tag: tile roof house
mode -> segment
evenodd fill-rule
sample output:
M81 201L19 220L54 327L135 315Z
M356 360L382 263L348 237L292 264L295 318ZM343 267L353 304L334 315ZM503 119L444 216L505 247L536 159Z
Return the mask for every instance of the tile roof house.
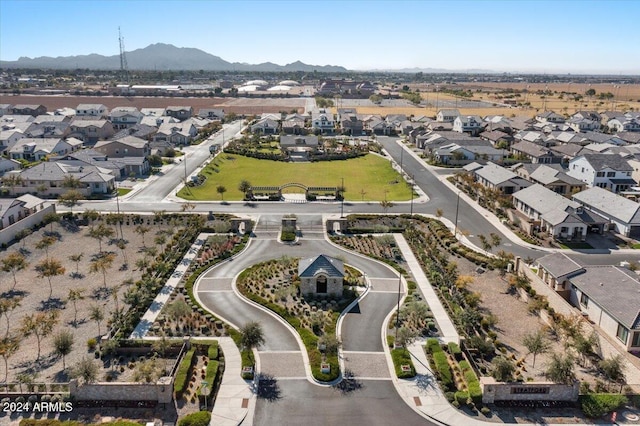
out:
M153 137L153 141L152 148L157 146L160 143L164 143L175 146L180 145L187 145L198 134L197 130L193 124L183 123L163 123L159 128L157 132Z
M271 118L263 118L254 123L250 127L252 133L269 134L273 135L279 133L279 123Z
M510 150L515 156L519 156L532 162L533 163L540 163L544 164L553 163L559 163L562 161L562 157L556 154L549 148L530 142L523 140L510 146Z
M618 132L640 132L640 123L637 119L622 116L611 119L607 123L607 125L611 131Z
M165 110L166 115L173 117L181 121L185 120L189 118L193 115L193 108L190 106L168 106Z
M476 160L483 160L495 162L502 162L504 155L504 151L493 147L475 144L468 144L452 142L433 150L432 154L434 158L439 164L454 165L460 165L467 164Z
M633 167L622 156L615 154L595 154L584 154L570 160L568 171L569 175L582 181L591 187L595 186L608 189L615 193L622 191L626 191L629 187L638 185L632 178Z
M0 177L1 177L7 172L14 170L18 170L21 168L21 164L19 161L2 157L0 157Z
M522 177L534 183L540 184L556 193L567 196L585 189L586 184L583 182L566 174L559 164L550 165L540 164L520 164L512 166L512 170Z
M512 194L530 185L530 183L523 179L519 178L516 174L509 170L490 162L487 163L487 164L473 172L474 176L478 183L485 187L498 190L505 194Z
M513 200L515 208L519 212L520 224L522 228L531 234L535 231L548 232L554 239L580 240L584 241L589 227L603 224L607 221L596 215L585 212L580 204L554 192L539 184L534 184L513 194Z
M98 119L106 119L109 113L108 109L105 105L101 104L79 104L76 108L76 117L88 117Z
M95 150L109 157L115 158L132 157L148 157L151 153L149 141L133 136L123 136L125 137L107 141L99 141L94 146Z
M626 350L630 352L640 351L640 303L638 303L640 290L640 281L637 274L626 268L617 266L595 266L581 265L562 253L555 253L537 259L538 269L537 274L545 283L559 292L586 317Z
M547 111L540 113L535 116L535 119L540 122L551 123L563 123L565 122L565 118L563 116L556 113L552 111Z
M32 162L42 160L49 156L63 155L69 153L78 148L76 144L70 143L68 141L58 138L22 138L8 151L10 158L17 160L24 160Z
M206 108L201 108L198 112L198 117L214 120L222 120L225 116L225 114L224 109Z
M461 115L458 109L442 109L437 112L436 119L436 121L441 122L448 122L453 123L457 117Z
M70 123L62 121L58 122L52 122L47 122L33 123L25 132L25 136L32 138L65 138L71 133Z
M335 122L333 114L329 111L323 109L312 112L312 129L319 132L323 134L328 133L333 133L335 128Z
M453 126L452 130L456 132L463 133L468 133L472 135L476 135L480 133L484 128L484 124L482 120L479 116L472 116L460 115L454 119Z
M109 114L109 118L115 130L119 130L127 128L133 126L137 124L142 120L143 114L135 107L114 107Z
M44 210L46 201L30 194L26 194L13 199L4 199L0 200L0 231L38 212ZM5 238L0 238L4 242ZM51 210L55 211L55 207Z
M29 115L35 117L41 115L47 114L47 108L42 105L22 104L18 104L13 106L11 109L11 114L18 115Z
M301 259L298 266L298 275L301 281L300 290L302 294L325 294L342 295L343 289L343 281L345 274L343 261L335 258L322 254L317 256L309 258Z
M57 160L77 160L92 166L95 166L108 171L117 179L127 178L133 175L138 176L143 176L148 175L150 168L149 160L145 157L130 157L110 158L104 154L93 149L84 149L67 155Z
M640 238L640 204L606 190L599 187L593 187L572 196L573 200L583 205L585 209L594 212L610 221L609 229L613 230L625 236L636 238Z
M92 144L100 140L108 139L113 136L115 132L112 124L106 120L90 120L76 119L70 125L71 129L69 136L77 138L84 141L85 143Z
M0 130L0 155L3 155L7 153L9 149L13 147L19 140L25 138L26 136L21 130L17 129L13 129L9 130Z

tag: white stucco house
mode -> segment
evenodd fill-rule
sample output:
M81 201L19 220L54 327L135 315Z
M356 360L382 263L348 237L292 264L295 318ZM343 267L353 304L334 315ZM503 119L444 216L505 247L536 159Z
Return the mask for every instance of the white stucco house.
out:
M570 160L567 174L586 183L589 187L598 187L609 190L615 193L626 190L637 184L632 178L633 168L622 156L614 154L584 154Z
M581 204L587 210L594 212L610 221L608 228L628 237L636 238L640 238L640 203L630 200L599 187L594 187L573 195L573 200Z

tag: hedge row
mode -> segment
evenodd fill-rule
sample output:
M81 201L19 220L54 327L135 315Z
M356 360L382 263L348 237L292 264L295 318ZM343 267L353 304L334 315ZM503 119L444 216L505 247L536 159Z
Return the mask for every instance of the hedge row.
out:
M448 390L453 389L455 385L453 378L453 375L448 363L447 357L443 350L441 349L432 354L436 368L438 376L440 380L445 391Z
M448 345L448 350L451 355L457 360L455 361L461 361L462 359L462 352L459 346L459 345L454 342L449 342Z
M400 348L391 350L391 354L395 369L396 374L398 378L410 378L415 377L416 373L409 351L403 348ZM406 372L402 371L401 365L410 365L410 371Z
M177 371L175 380L174 385L174 391L177 399L181 398L183 394L187 387L189 379L189 374L195 360L195 347L191 347L187 352L181 362Z
M588 394L579 396L579 400L582 409L585 415L592 418L598 418L627 404L628 400L626 396L619 394Z

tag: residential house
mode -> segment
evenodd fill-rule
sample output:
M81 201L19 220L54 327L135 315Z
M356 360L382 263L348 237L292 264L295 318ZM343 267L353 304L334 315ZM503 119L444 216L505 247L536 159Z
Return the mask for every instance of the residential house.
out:
M4 175L7 172L14 170L19 170L21 167L21 163L17 160L0 157L0 177Z
M590 110L582 110L574 113L571 117L572 118L585 119L595 121L599 123L602 119L601 115L596 111Z
M558 114L552 111L545 111L541 113L540 113L535 116L535 119L540 122L549 123L562 123L566 122L564 116Z
M65 178L71 176L80 182L80 187L76 188L84 197L96 194L111 194L115 187L115 178L109 170L87 164L81 161L66 160L43 162L29 168L22 170L19 174L22 183L12 189L14 195L35 192L42 193L47 196L56 198L69 190L64 186Z
M53 122L41 122L32 124L25 132L25 137L36 138L65 138L71 133L70 123L63 121L56 122L52 121Z
M183 145L188 145L197 135L197 130L193 124L175 123L163 123L151 140L155 143L151 147L163 147Z
M364 129L367 134L384 135L391 135L395 130L394 125L384 120L379 116L371 116L371 117L364 119L363 122Z
M45 106L41 105L23 104L14 105L11 109L11 114L16 115L29 115L34 117L46 114L47 110Z
M143 116L139 124L147 126L150 126L158 128L163 124L172 123L180 123L180 121L172 117L168 116Z
M291 119L287 119L283 120L281 127L282 127L282 132L286 134L300 135L304 135L307 131L305 127L305 121L299 119L293 118Z
M0 117L1 117L5 115L11 114L12 110L12 105L10 104L0 104Z
M562 157L556 154L550 149L542 146L535 143L522 140L520 142L513 144L510 148L510 150L514 156L527 160L533 163L549 164L550 163L559 163L562 161Z
M76 108L76 117L84 117L92 119L104 119L108 118L109 114L108 108L102 104L79 104Z
M585 209L594 212L610 221L609 229L628 237L636 238L640 238L640 204L596 186L581 192L573 195L573 200L583 205Z
M572 128L575 132L582 132L598 130L600 127L600 122L598 121L585 118L580 118L574 117L567 121L568 126Z
M211 120L220 120L224 119L225 115L224 109L204 108L200 108L198 114L199 117L204 118Z
M58 160L76 160L108 171L117 179L123 179L132 176L147 176L150 170L150 165L147 157L137 156L114 158L110 158L106 155L93 149L85 149L69 154Z
M45 159L50 156L57 156L66 154L72 152L76 147L67 141L59 138L23 138L18 141L8 152L11 159L18 160L25 160L31 162L40 161Z
M336 258L322 254L314 257L301 259L298 266L298 276L301 281L300 286L300 290L303 295L314 294L326 295L330 294L338 296L342 295L343 289L343 280L345 276L344 265L342 261Z
M158 128L154 126L150 126L143 124L137 124L126 129L121 130L112 136L112 139L119 139L126 136L132 136L143 139L147 140L151 140L153 136L158 132Z
M494 130L490 131L485 131L479 134L480 138L490 141L494 146L503 146L508 147L513 141L513 137L505 132L498 130Z
M151 153L149 141L133 136L126 136L118 139L106 141L100 141L93 146L95 150L109 157L115 158L132 157L148 157Z
M279 123L272 119L268 118L264 118L259 120L250 126L251 132L256 133L267 135L269 134L273 135L279 133Z
M610 131L619 132L640 132L640 122L633 118L629 118L624 116L620 116L612 119L607 122L607 126L609 127Z
M285 135L280 136L280 146L282 150L288 153L291 160L308 160L308 154L321 148L321 144L318 137L314 135L303 136Z
M322 134L333 133L335 129L335 122L333 114L331 112L324 109L321 109L312 113L312 128L314 131Z
M30 194L26 194L14 199L0 199L0 231L20 221L25 218L45 209L45 201L37 197Z
M137 124L142 120L143 116L141 112L137 108L133 107L115 107L109 114L109 118L115 130L119 130L128 128L133 126Z
M192 117L193 113L193 108L190 106L168 106L165 110L166 115L173 117L181 121L185 120Z
M538 276L547 284L558 291L590 321L597 325L600 329L627 351L632 352L640 351L640 305L637 300L640 292L640 281L637 274L627 268L618 266L592 266L579 264L562 253L555 253L537 259L538 269Z
M483 127L483 123L481 118L477 116L459 116L454 119L453 126L453 131L461 133L468 133L472 135L476 135L482 131Z
M539 184L534 184L513 194L513 202L516 209L520 214L516 215L522 228L530 234L536 231L546 232L555 239L579 240L585 241L588 229L592 226L602 226L607 220L591 212L585 212L580 204L550 190Z
M494 116L486 116L484 120L485 128L490 132L495 131L499 131L511 135L514 130L512 120L500 115L496 115Z
M22 131L18 129L13 129L9 130L0 130L0 155L5 155L9 149L13 147L17 141L26 137Z
M524 164L520 163L513 166L512 170L521 177L526 179L530 182L540 184L556 193L567 196L585 189L586 185L585 183L565 173L561 166L557 164L550 165L542 164Z
M623 119L625 118L623 113L619 111L605 111L605 112L601 114L601 123L606 126L608 122L613 119L619 117Z
M437 122L449 122L453 123L457 117L461 115L458 109L442 109L437 112L436 119Z
M524 188L528 187L530 183L524 179L520 178L513 172L489 161L487 164L473 172L476 181L486 188L497 190L505 194L512 194Z
M640 143L640 132L617 132L616 136L625 142L631 144L636 144Z
M111 138L115 133L113 126L108 120L87 120L77 119L72 121L70 126L71 130L69 136L74 137L83 141L88 144L94 144L100 140L105 140Z
M340 115L340 125L343 134L347 135L358 136L363 135L364 131L364 124L360 118L354 113L344 113Z
M622 156L614 154L583 154L571 160L569 164L568 174L573 177L585 182L588 186L604 188L616 193L627 190L630 186L635 186L636 182L632 179L633 167Z
M143 116L157 117L161 117L166 115L166 109L164 108L141 108L140 111Z
M460 144L454 142L441 146L433 151L433 156L439 164L452 165L463 165L478 160L482 160L494 162L502 162L503 158L503 150L497 149L492 146L486 146L475 144L466 145L462 143Z

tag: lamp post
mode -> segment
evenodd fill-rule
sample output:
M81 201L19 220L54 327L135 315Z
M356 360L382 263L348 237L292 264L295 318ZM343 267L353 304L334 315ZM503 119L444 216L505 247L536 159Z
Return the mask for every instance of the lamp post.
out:
M116 194L117 212L117 216L119 224L120 234L120 239L123 240L122 221L121 216L120 218L119 198L119 188L117 180L116 182Z
M397 300L397 304L396 321L395 328L394 347L397 343L397 337L399 326L400 301L401 297L401 285L402 275L400 272L399 274L398 289Z
M400 171L401 177L403 174L403 157L404 147L402 145L402 141L400 146L401 150L400 161Z
M344 217L343 213L344 209L344 194L345 190L344 185L344 177L342 177L341 180L341 186L340 190L341 198L341 216L339 217L343 218Z
M458 191L457 196L456 209L455 220L454 233L454 237L457 237L457 231L458 217L459 207L460 191Z
M411 175L410 186L411 195L410 212L411 217L413 214L413 209L414 191L414 186L415 184L413 175Z

